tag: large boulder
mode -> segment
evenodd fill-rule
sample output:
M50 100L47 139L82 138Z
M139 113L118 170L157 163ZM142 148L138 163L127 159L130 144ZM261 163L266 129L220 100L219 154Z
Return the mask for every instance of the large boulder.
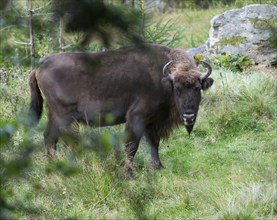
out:
M272 5L262 4L254 4L238 9L230 10L215 16L211 21L211 28L209 34L209 38L207 42L207 49L209 53L241 54L246 56L255 64L272 62L276 58L277 54L276 48L272 47L272 40L277 37L277 7Z

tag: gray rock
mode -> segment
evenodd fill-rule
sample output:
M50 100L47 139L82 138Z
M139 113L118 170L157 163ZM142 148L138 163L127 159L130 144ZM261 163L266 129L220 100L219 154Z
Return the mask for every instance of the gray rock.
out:
M262 4L254 4L238 9L230 10L214 17L211 21L211 28L209 34L209 38L207 41L207 48L208 52L213 54L216 53L239 54L245 55L254 63L272 62L277 57L277 49L272 47L271 42L275 36L275 39L277 36L277 7L272 5Z
M206 44L202 44L204 45L201 45L196 48L191 48L186 50L187 53L192 56L199 54L200 54L206 51Z

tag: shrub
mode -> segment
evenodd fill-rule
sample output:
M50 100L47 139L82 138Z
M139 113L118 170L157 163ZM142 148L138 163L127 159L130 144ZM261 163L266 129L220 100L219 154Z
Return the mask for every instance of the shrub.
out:
M216 67L223 68L230 70L234 72L241 72L246 70L250 67L252 63L251 62L246 56L239 54L230 54L232 55L226 54L216 54L218 55L213 55L209 57L210 61L211 64ZM202 60L205 59L204 55L202 54L197 54L193 56L197 64L199 64L201 59Z

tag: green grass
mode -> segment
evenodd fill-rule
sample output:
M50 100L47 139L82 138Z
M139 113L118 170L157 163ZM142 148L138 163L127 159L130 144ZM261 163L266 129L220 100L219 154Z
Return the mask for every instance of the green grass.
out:
M2 187L1 191L5 193L8 202L17 208L9 214L12 219L168 219L273 219L277 217L276 201L277 197L276 188L276 137L276 98L274 76L257 73L247 73L237 74L221 69L214 72L215 83L210 91L205 92L198 120L192 135L188 136L182 127L174 131L169 140L162 142L160 151L162 160L167 169L159 171L153 171L150 167L150 158L147 144L143 140L135 159L136 179L132 181L122 179L122 169L124 161L123 145L115 141L122 133L123 126L99 129L82 129L86 150L82 153L73 157L59 144L58 158L50 161L46 159L43 146L42 131L45 115L37 130L28 130L30 138L35 144L35 149L32 155L32 162L25 172L15 178L10 178ZM24 147L24 132L20 128L10 143L1 148L1 156L6 160L19 157ZM109 146L104 152L95 150L88 136L100 134ZM112 139L105 139L109 133L118 134Z
M6 217L12 219L162 219L258 220L277 219L276 163L277 159L276 108L276 70L274 74L263 73L267 71L237 73L224 69L216 69L212 76L216 80L211 89L203 94L203 98L195 128L190 137L183 127L175 129L168 140L161 142L160 147L161 160L167 169L156 171L151 170L148 145L143 140L135 159L135 171L136 179L131 181L122 178L122 170L124 163L124 148L121 142L123 126L91 129L82 127L83 151L73 156L59 143L57 159L51 160L46 159L43 143L43 134L46 118L46 111L35 129L26 129L23 110L28 108L29 93L27 71L14 67L0 83L0 134L1 138L0 147L0 198L5 198L10 209L1 209L0 218ZM224 7L207 10L179 10L170 14L163 15L163 22L174 21L177 28L184 30L184 40L180 41L180 47L189 48L204 43L207 38L210 25L209 21L215 15L224 11ZM160 22L161 17L157 15L153 18ZM104 144L104 148L98 148Z
M210 8L209 10L189 9L181 9L177 10L173 13L165 14L167 16L158 14L153 16L153 25L154 25L162 20L162 24L173 23L175 27L175 33L172 29L172 35L177 33L178 35L182 36L182 40L179 40L178 47L183 48L189 48L196 47L202 44L207 40L210 27L210 20L216 15L224 12L229 8L219 7L217 8Z

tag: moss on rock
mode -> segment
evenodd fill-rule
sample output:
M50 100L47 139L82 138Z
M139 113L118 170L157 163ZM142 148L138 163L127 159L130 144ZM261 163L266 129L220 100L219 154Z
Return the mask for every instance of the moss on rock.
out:
M264 29L274 28L275 22L274 18L267 19L255 18L249 18L250 23L252 24L254 28L259 29L266 30Z
M241 36L232 36L229 38L223 38L218 42L217 43L218 46L220 46L229 45L227 44L234 46L239 43L244 43L246 42L246 38Z

